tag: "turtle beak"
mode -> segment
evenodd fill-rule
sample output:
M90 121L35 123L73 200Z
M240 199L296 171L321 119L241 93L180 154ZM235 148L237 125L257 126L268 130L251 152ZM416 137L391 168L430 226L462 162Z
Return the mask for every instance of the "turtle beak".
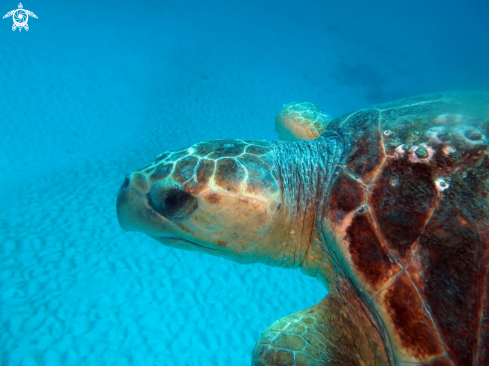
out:
M146 233L150 235L161 233L162 219L149 205L146 195L132 183L131 175L127 175L125 180L119 191L117 199L117 214L120 226L126 231L138 231Z
M126 176L125 180L119 191L116 204L117 210L117 214L120 226L126 231L137 231L145 233L154 239L168 246L191 251L207 252L212 251L215 255L219 255L220 251L197 243L186 238L186 234L164 217L159 215L149 204L147 194L137 186L137 177L134 173Z

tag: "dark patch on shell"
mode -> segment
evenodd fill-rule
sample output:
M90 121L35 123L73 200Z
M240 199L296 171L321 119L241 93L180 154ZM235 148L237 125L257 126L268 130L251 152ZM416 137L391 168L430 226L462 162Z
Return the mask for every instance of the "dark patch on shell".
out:
M365 193L360 183L356 181L343 172L341 172L332 186L330 195L327 207L329 207L329 216L333 222L337 223L341 222L348 213L352 211L363 203L365 199Z
M402 347L411 351L418 359L442 355L444 352L438 342L436 331L432 324L430 319L425 315L422 309L422 303L415 289L406 274L401 274L394 284L385 293L384 301L394 326L400 338Z
M424 164L414 164L407 161L391 160L384 168L382 172L374 184L369 204L378 220L381 231L389 246L397 251L402 258L406 257L406 252L422 232L428 217L436 202L436 189L431 172L431 168ZM393 180L397 184L392 184Z
M364 214L355 216L347 230L347 236L349 243L349 251L354 265L357 271L361 274L366 284L376 291L399 269L390 261L386 250L381 244L373 227L373 224L368 214Z
M476 349L480 341L477 337L484 292L484 280L489 260L487 254L489 250L488 233L489 235L488 199L484 197L488 187L489 166L487 162L482 166L466 172L460 171L452 176L449 189L445 193L444 199L440 202L423 234L418 241L421 246L417 254L425 267L423 295L431 308L433 317L447 346L450 356L455 364L466 365L473 364ZM485 339L489 338L487 334L480 334Z

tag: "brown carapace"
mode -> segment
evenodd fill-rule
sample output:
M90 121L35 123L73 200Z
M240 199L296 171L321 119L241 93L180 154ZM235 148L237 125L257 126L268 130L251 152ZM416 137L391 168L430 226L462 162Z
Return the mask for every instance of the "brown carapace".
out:
M375 106L348 114L330 121L320 109L308 103L285 106L277 121L286 141L278 142L227 140L205 142L177 152L162 154L153 164L128 176L120 191L117 204L120 224L126 229L142 231L163 243L177 248L205 252L243 263L256 262L299 269L323 282L330 292L318 305L280 319L264 331L253 352L253 366L317 365L419 365L442 366L489 365L489 140L489 93L463 92L424 95Z
M351 148L331 188L323 219L333 236L330 244L343 260L343 265L358 290L366 294L387 330L398 362L421 362L427 365L489 365L489 289L488 284L489 242L489 164L487 142L489 123L489 95L485 93L448 93L422 96L376 106L335 119L327 128L348 137Z

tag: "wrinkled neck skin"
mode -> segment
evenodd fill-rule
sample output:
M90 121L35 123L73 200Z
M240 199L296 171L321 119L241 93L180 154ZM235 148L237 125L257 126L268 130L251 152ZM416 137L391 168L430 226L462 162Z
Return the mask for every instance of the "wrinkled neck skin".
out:
M281 188L281 205L277 219L269 235L268 241L272 247L268 251L265 264L287 268L301 268L304 273L317 278L327 286L332 275L327 255L321 247L318 235L317 222L318 207L322 207L334 174L335 169L342 155L342 138L335 134L325 135L313 141L301 142L273 142L276 146L274 159L277 172L280 178Z

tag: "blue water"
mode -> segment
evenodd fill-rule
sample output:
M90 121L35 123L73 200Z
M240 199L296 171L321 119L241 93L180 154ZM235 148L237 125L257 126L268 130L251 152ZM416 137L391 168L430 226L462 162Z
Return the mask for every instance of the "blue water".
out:
M39 18L29 18L29 31L12 31L12 18L0 20L0 206L0 365L248 365L252 348L262 331L276 319L317 303L326 293L319 283L296 272L256 265L242 266L202 254L182 252L166 248L142 235L122 232L115 217L115 196L125 174L146 164L162 151L185 147L201 140L224 138L277 139L272 122L283 104L295 101L313 101L333 117L377 103L422 93L462 89L489 90L489 4L485 1L307 1L245 1L76 2L30 1L22 4ZM18 7L16 2L0 2L2 15Z

